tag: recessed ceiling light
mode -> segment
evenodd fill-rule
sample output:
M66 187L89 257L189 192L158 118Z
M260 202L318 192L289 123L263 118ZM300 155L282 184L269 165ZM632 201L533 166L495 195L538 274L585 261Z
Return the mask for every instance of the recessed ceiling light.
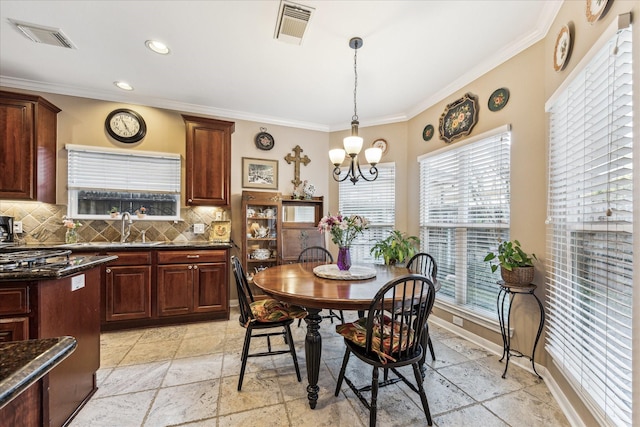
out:
M148 48L154 52L158 53L159 54L165 55L169 54L170 50L167 45L159 41L153 40L147 40L145 43Z
M133 87L127 83L125 82L119 81L115 81L114 84L115 85L122 90L131 91L133 90Z

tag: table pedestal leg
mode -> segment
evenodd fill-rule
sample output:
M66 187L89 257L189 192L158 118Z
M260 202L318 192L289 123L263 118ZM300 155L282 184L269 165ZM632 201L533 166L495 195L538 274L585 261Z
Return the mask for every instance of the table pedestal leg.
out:
M307 389L309 404L311 409L315 409L317 403L319 390L318 381L322 347L322 342L320 332L319 334L320 323L322 319L319 314L321 310L317 309L307 308L308 314L304 321L307 323L307 332L305 340L305 353L308 383Z

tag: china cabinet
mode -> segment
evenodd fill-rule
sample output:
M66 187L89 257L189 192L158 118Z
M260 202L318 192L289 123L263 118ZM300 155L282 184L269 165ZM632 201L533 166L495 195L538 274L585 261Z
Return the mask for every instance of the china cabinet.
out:
M262 269L278 264L278 255L280 250L279 233L281 226L281 194L277 192L244 191L242 195L243 232L243 265L245 272L249 276Z
M323 214L323 196L304 200L283 198L282 203L282 212L283 210L281 233L281 263L293 263L297 262L298 256L303 250L309 247L318 246L325 247L325 235L320 232L317 226L321 219Z

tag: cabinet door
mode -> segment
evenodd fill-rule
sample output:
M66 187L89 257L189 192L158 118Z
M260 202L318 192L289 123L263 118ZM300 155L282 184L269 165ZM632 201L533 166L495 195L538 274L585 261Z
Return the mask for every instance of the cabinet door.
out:
M112 321L151 318L151 266L114 266L106 268L106 300L105 302L106 322Z
M19 341L28 339L28 318L24 317L18 318L0 319L0 343L12 341Z
M183 116L186 124L186 205L205 205L230 206L230 199L231 135L234 130L234 123L217 120Z
M173 265L161 265L157 267L158 316L171 316L188 314L193 311L193 303L194 299L193 288L193 265L179 264Z
M35 190L32 186L32 179L34 169L33 134L34 110L32 103L24 100L15 100L0 98L0 124L4 124L0 129L0 171L0 199L33 199Z
M227 307L227 279L228 273L225 263L212 263L208 264L200 264L194 265L194 312L226 311Z

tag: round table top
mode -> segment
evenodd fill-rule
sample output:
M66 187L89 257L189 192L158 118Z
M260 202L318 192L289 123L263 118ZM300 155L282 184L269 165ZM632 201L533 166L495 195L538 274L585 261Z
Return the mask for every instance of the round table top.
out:
M409 269L402 267L370 264L366 266L375 269L376 275L372 278L361 280L338 280L318 277L313 272L313 268L322 264L314 263L307 264L284 264L268 268L255 274L253 278L253 283L266 294L281 301L310 308L327 309L360 310L366 310L379 289L388 282L398 277L409 274Z

